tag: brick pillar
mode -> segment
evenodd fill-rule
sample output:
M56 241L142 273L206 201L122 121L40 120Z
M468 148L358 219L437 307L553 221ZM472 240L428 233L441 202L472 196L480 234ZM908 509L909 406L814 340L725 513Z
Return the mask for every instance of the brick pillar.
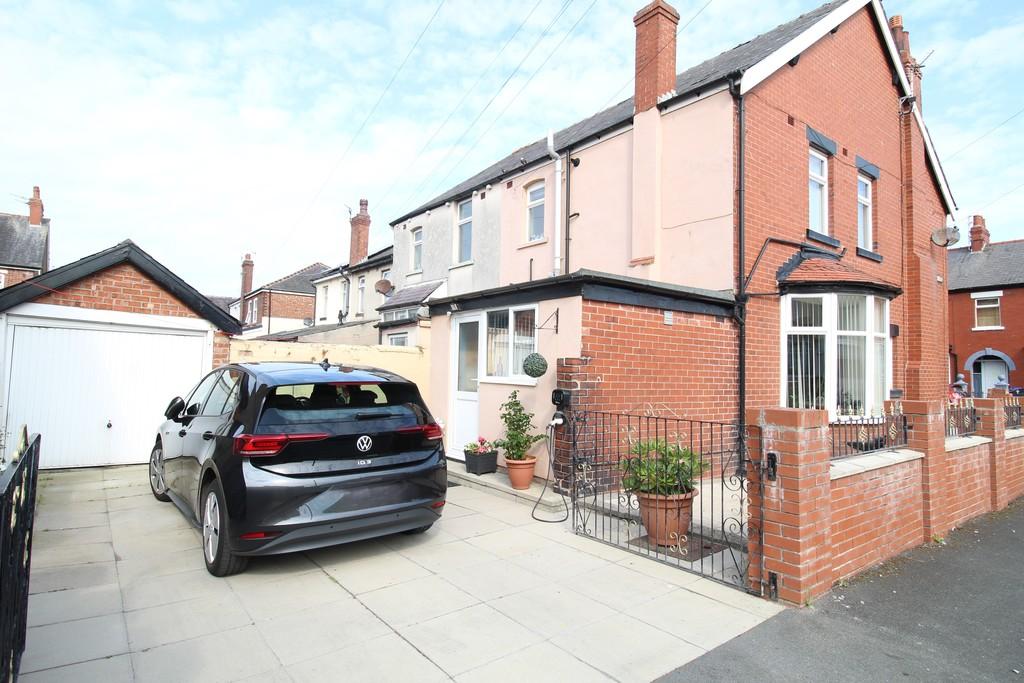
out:
M978 417L977 435L991 439L990 452L991 510L1001 510L1009 504L1008 465L1006 458L1004 398L975 398L974 403Z
M908 417L908 448L925 454L922 467L923 529L923 542L930 542L933 537L944 537L952 526L945 500L949 486L955 483L949 481L945 443L945 421L944 402L939 400L925 401L907 400L901 402L904 414Z
M778 408L752 408L747 410L747 423L751 426L748 447L751 459L756 463L766 462L773 452L777 460L777 476L773 482L764 474L763 489L759 485L760 475L756 466L749 467L749 501L752 522L748 542L750 558L750 578L753 589L768 592L772 573L777 576L778 598L800 606L826 593L831 587L831 501L829 425L827 411ZM762 535L757 529L759 504L762 508ZM762 552L764 569L760 576Z

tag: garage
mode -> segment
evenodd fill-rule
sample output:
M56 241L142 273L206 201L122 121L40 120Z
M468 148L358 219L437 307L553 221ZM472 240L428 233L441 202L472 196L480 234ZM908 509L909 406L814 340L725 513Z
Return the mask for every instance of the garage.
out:
M227 335L237 332L237 322L131 242L127 242L0 292L0 342L3 346L3 393L4 445L16 440L22 426L42 435L41 466L47 468L81 467L146 462L164 409L173 397L183 395L211 368L227 361Z

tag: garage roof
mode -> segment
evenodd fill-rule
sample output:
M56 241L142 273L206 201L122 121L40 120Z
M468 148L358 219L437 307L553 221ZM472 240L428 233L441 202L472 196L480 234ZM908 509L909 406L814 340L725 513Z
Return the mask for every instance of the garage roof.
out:
M150 278L165 290L177 298L200 317L209 321L222 330L231 334L240 334L241 328L240 323L208 298L197 291L130 240L126 240L113 247L52 270L8 288L0 291L0 312L33 300L45 292L53 291L94 274L123 263L129 263Z

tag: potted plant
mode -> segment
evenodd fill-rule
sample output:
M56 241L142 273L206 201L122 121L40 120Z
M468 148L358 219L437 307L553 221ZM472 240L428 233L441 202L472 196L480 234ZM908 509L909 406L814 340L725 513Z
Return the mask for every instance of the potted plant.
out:
M510 482L513 489L524 490L529 488L533 478L536 458L527 455L528 450L537 442L547 438L543 435L531 434L533 414L526 411L518 396L518 391L513 391L506 402L501 407L500 417L505 427L505 438L494 442L494 445L503 449Z
M660 546L678 545L688 532L691 520L693 498L699 494L694 483L705 468L700 456L688 448L661 439L639 441L630 446L630 457L623 461L623 488L637 496L641 518L651 543Z
M497 472L497 450L493 444L481 436L475 441L464 445L465 465L467 473L478 475Z

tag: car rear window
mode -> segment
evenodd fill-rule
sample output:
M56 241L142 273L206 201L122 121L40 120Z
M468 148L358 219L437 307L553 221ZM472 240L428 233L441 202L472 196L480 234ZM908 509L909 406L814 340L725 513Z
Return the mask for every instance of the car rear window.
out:
M376 417L414 417L419 421L426 414L416 385L390 382L386 383L317 383L273 386L266 397L260 424L290 424L298 422L341 420L372 415Z

